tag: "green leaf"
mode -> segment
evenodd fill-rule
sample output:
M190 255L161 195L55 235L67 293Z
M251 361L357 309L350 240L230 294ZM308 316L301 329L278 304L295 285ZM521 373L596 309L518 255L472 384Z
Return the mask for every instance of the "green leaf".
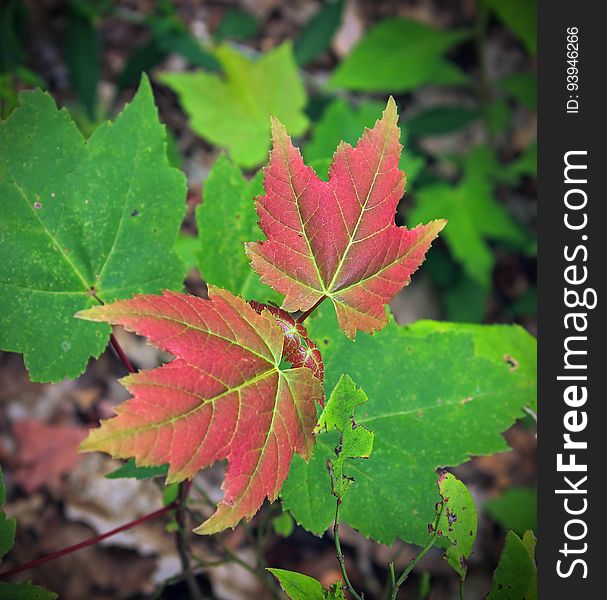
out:
M261 282L260 278L250 266L244 250L244 243L265 238L257 224L258 218L253 201L254 197L263 193L262 176L261 171L250 181L245 178L238 167L222 154L218 158L205 182L203 192L203 202L196 208L196 217L199 235L199 251L197 255L198 263L202 276L206 282L226 289L248 300L279 303L283 297Z
M0 559L2 559L12 547L14 543L16 527L16 519L7 517L3 510L1 510L5 503L6 495L2 470L0 467Z
M519 102L530 109L535 110L537 106L537 79L534 73L516 73L501 79L496 83L500 88Z
M345 493L353 482L354 478L344 473L344 465L347 459L369 458L373 448L374 434L365 427L355 423L354 417L357 407L367 402L367 397L364 391L356 388L355 384L349 376L343 374L333 391L319 419L315 430L317 434L323 430L328 432L336 429L340 432L339 441L332 454L336 457L328 459L328 467L331 479L332 493L341 501Z
M443 57L447 51L469 37L469 32L463 30L449 31L438 30L416 21L405 19L389 19L379 23L358 43L351 53L336 69L330 81L331 86L361 91L405 92L427 84L438 85L457 85L467 83L467 78L461 70Z
M327 0L324 4L311 18L306 24L299 34L294 43L294 53L296 61L300 66L304 66L312 62L329 49L334 36L340 26L344 4L344 0Z
M529 242L529 234L510 215L504 206L495 198L494 189L497 181L504 170L497 161L493 152L487 146L479 146L470 152L464 162L462 179L455 185L439 183L418 190L415 205L408 215L408 224L413 225L439 217L448 219L448 223L443 232L442 236L456 261L460 263L468 275L484 288L488 288L495 259L487 240L495 240L511 245L517 249L527 249Z
M272 525L274 530L276 534L282 537L287 538L291 536L294 530L295 526L294 520L288 512L283 512L272 520Z
M0 583L0 597L3 600L53 600L58 597L58 595L32 583L28 582L16 584L10 583Z
M290 600L344 600L344 594L340 583L333 584L328 591L315 579L297 572L280 569L268 568L267 570L274 575L279 582L281 587Z
M106 479L111 479L130 478L138 480L142 480L162 476L166 476L168 472L168 465L156 466L148 466L140 467L136 466L135 460L131 458L119 468L105 475Z
M461 581L465 578L467 570L466 561L470 556L476 537L478 521L476 509L470 492L463 483L450 473L443 471L438 480L439 493L441 497L440 507L436 510L440 514L436 526L440 535L447 538L450 542L445 554L448 564L459 574Z
M214 33L214 37L217 42L220 42L227 38L231 38L241 40L251 39L257 35L259 28L259 23L251 14L239 8L232 8L225 12L217 28Z
M182 104L189 117L192 129L212 144L227 148L235 161L243 167L253 167L267 160L270 143L270 115L274 116L282 122L291 135L302 135L305 131L309 122L303 111L307 101L306 93L298 73L290 43L286 42L255 61L249 59L227 45L221 45L214 52L225 73L225 78L202 71L187 73L164 73L158 78L177 93Z
M484 0L502 22L521 40L528 51L534 57L537 52L537 5L535 0L509 0L505 2L502 0Z
M364 101L356 108L342 99L336 99L325 108L320 119L314 127L311 140L305 147L304 155L307 163L312 164L320 177L328 171L334 151L342 141L354 145L361 136L365 128L371 128L381 116L385 105L381 103L370 101ZM401 169L405 171L407 179L407 186L410 186L425 164L424 158L415 154L410 151L406 142L407 127L401 127L401 142L405 147L399 165ZM326 161L327 168L318 170L317 161Z
M537 531L537 490L529 488L509 488L501 495L486 501L484 508L486 512L492 519L496 521L506 530L510 529L519 535L523 535L528 530Z
M535 340L520 327L443 324L428 322L402 327L391 321L385 329L372 335L360 334L354 342L349 341L339 329L329 307L322 305L309 320L308 330L323 353L327 390L335 386L338 372L356 373L357 382L365 391L369 399L356 421L375 433L373 453L367 461L351 461L349 471L357 480L344 498L341 511L343 522L378 541L389 544L396 538L423 545L427 542L427 526L434 518L434 506L438 499L435 468L460 465L474 455L485 455L509 449L501 433L523 416L522 407L535 403L536 381L527 377L532 368L524 362L528 356L534 356ZM319 436L312 459L308 464L297 458L292 461L291 470L282 491L283 505L305 529L321 535L333 521L335 501L330 492L330 481L325 462L337 443L338 436L334 433ZM519 366L515 371L504 358L505 354L515 359Z
M282 589L286 593L290 600L324 600L326 591L320 583L315 579L297 572L273 568L266 569L274 575L279 582Z
M441 135L451 133L468 125L480 117L478 111L462 106L438 106L422 111L407 121L407 129L411 137L412 136Z
M529 392L526 396L527 402L522 405L537 412L536 382L537 378L537 348L535 338L519 325L477 325L422 320L417 322L412 326L416 332L429 334L438 332L449 333L473 333L475 355L491 362L494 368L499 369L506 367L517 378L517 384Z
M81 374L91 356L98 357L107 345L110 326L72 318L77 311L92 307L100 301L109 302L138 293L153 293L167 288L180 289L184 269L172 248L185 210L185 181L183 175L167 165L164 127L159 124L149 81L145 77L135 98L112 123L103 123L86 142L65 110L58 111L51 97L39 91L21 93L21 104L0 127L0 251L5 258L0 264L0 348L23 353L32 381L56 381Z
M534 557L535 539L531 532L527 532L522 540L511 530L507 535L505 545L498 565L494 573L492 588L486 600L537 600L537 570Z

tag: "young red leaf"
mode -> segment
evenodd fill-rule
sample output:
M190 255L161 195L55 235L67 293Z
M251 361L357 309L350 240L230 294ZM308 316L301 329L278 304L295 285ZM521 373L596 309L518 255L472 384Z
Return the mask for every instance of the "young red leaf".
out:
M209 286L209 300L183 294L165 291L162 296L144 295L83 311L77 315L87 319L117 324L146 337L156 346L175 355L175 360L159 368L130 375L121 381L134 396L116 409L117 416L101 423L101 427L92 431L80 447L86 451L103 451L120 458L134 457L139 466L169 465L168 482L192 479L199 470L219 460L227 459L228 463L224 484L224 497L215 514L194 531L209 534L234 526L243 518L252 518L266 497L272 501L276 498L288 473L291 459L295 451L307 460L311 454L314 442L312 434L316 419L315 403L322 399L322 385L309 368L280 369L284 333L267 310L259 314L244 301L224 290Z
M264 309L271 313L275 318L277 323L283 331L284 337L283 357L295 367L306 367L312 369L316 377L322 382L324 381L324 366L320 352L317 346L309 336L305 327L295 319L292 315L281 309L275 306L265 304L255 301L249 301L249 304L253 307L256 312L261 313Z
M367 129L355 147L342 143L337 148L327 182L320 181L312 168L305 165L298 149L293 146L285 128L276 120L272 120L273 145L269 165L264 171L265 195L255 200L260 226L268 240L246 244L252 266L265 282L284 295L283 308L289 312L308 310L324 297L330 298L335 306L340 326L351 339L359 329L370 333L387 325L385 306L401 288L409 283L411 275L423 262L426 252L446 222L438 220L410 229L395 226L394 219L397 205L404 191L405 175L397 168L401 151L395 101L391 97L381 118L371 130Z

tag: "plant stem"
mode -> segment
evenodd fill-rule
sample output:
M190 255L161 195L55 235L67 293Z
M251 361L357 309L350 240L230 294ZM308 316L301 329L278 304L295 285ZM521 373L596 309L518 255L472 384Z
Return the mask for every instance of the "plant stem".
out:
M438 525L444 509L444 504L443 502L439 513L436 518L434 525L433 533L426 544L422 549L418 555L411 560L392 588L392 593L389 600L396 600L397 595L400 588L407 578L410 573L416 565L430 549L434 545L438 538Z
M392 600L396 600L397 595L400 588L407 578L410 573L417 563L428 551L432 547L436 541L438 537L436 531L435 531L428 542L423 548L418 555L413 558L409 563L403 572L394 585L390 599Z
M214 561L210 563L201 559L195 555L193 555L194 560L202 567L213 567L231 561L236 563L249 572L268 590L274 600L281 600L275 587L267 576L265 571L261 571L249 564L241 558L224 543L218 534L209 538L216 545L223 556L223 560L218 561ZM193 518L197 519L204 518L201 514L191 508L187 510ZM215 508L215 503L211 505Z
M179 484L178 496L175 517L178 527L175 536L176 547L180 559L182 570L182 575L186 582L189 592L191 600L203 600L202 594L191 568L191 564L186 537L186 516L185 511L190 487L190 482L186 481Z
M357 600L363 600L362 596L358 594L352 585L348 576L346 567L345 560L341 546L339 534L340 511L341 505L341 498L337 499L334 525L333 529L336 553L345 585L352 596Z
M160 509L118 527L106 533L94 536L81 542L56 551L0 574L0 580L5 580L16 574L26 571L46 563L55 560L89 546L99 543L103 540L130 529L142 523L153 519L169 512L177 507L179 500L175 500L174 502Z
M299 323L303 323L316 309L327 297L328 296L323 295L311 308L304 312L297 318L297 322Z
M113 348L115 352L124 365L130 373L135 373L136 371L130 362L128 358L119 344L116 338L113 333L110 336L110 341Z
M394 563L390 561L389 566L389 570L391 586L391 589L394 589L396 586L395 574L394 567Z
M460 600L465 600L464 591L464 580L462 579L461 578L459 588L459 592Z

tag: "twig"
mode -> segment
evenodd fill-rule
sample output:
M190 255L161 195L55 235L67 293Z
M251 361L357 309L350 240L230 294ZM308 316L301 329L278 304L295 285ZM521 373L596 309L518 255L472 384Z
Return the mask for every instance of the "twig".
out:
M311 308L304 312L297 318L297 322L299 323L303 323L318 307L327 297L328 296L323 295Z
M333 529L336 553L345 585L352 596L357 600L363 600L363 597L356 591L351 583L347 572L344 555L341 546L339 532L340 513L341 503L341 498L337 499L334 524Z
M26 571L46 563L55 560L89 546L97 544L103 540L130 529L142 523L167 513L178 507L179 499L160 509L116 528L106 533L94 536L81 542L56 551L0 574L0 580L5 580L16 574Z
M186 516L185 512L189 491L191 486L190 482L186 481L179 484L178 499L175 513L175 517L178 527L175 536L176 547L181 563L183 577L185 580L192 600L203 600L202 594L191 568L190 557L186 537Z
M415 566L433 546L438 538L438 525L444 509L444 503L443 503L440 511L435 521L433 532L430 538L418 555L411 560L392 588L392 593L389 600L396 600L397 595L400 588L407 578L408 576Z
M236 563L253 575L270 593L274 600L280 600L280 597L272 583L265 575L266 572L261 572L241 558L228 547L221 539L219 535L213 535L210 539L217 547L226 560L221 561L225 562L231 561ZM202 516L190 508L186 510L198 520ZM206 563L197 556L193 555L195 561L204 567ZM211 563L206 566L213 567L218 565L220 561L215 561L216 564Z
M110 334L110 340L111 344L115 352L124 365L130 373L135 373L136 371L130 362L117 340L114 334Z

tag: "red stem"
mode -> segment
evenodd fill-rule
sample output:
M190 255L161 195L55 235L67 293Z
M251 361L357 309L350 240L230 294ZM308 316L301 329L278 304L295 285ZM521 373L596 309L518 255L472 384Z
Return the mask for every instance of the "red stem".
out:
M303 323L318 307L327 297L328 296L323 295L312 307L303 313L297 318L297 322L299 323Z
M131 373L135 373L136 371L130 362L128 358L122 349L114 335L115 334L110 334L110 340L111 344L114 350L127 369Z
M0 580L5 580L17 574L72 553L84 548L98 543L103 540L122 532L130 529L142 523L162 515L176 508L180 503L179 498L169 505L116 528L108 532L87 539L81 542L76 544L51 553L5 572L0 573Z

